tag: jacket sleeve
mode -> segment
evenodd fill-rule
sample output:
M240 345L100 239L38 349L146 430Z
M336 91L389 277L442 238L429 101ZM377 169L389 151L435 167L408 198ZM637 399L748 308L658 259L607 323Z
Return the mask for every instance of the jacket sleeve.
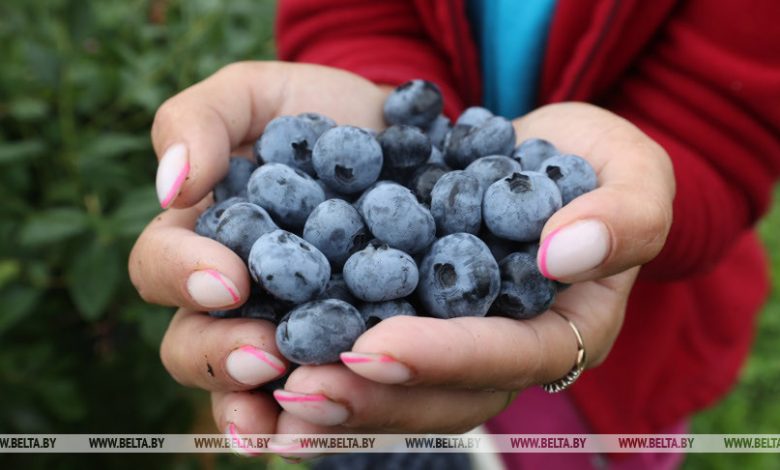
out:
M780 4L772 0L743 1L727 0L718 3L715 10L709 1L690 1L679 5L649 47L611 94L605 106L631 121L665 148L671 157L676 174L677 192L674 203L674 219L668 240L660 255L644 268L643 276L660 280L671 280L705 273L718 263L745 232L751 230L770 205L773 185L780 172L780 32L775 24L780 17Z
M452 64L442 47L429 33L432 25L422 18L414 0L281 0L278 5L276 35L279 59L320 64L351 71L376 83L395 86L412 78L422 78L438 83L445 100L445 111L451 118L464 107L464 93L453 72Z

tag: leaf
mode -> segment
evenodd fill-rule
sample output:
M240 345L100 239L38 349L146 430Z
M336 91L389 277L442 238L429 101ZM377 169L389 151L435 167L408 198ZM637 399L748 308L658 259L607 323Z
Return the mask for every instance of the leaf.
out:
M72 422L83 418L86 414L87 410L78 387L75 379L71 379L58 377L49 377L44 384L35 389L44 404L59 418L63 420Z
M0 144L0 165L13 164L28 161L33 158L41 156L44 153L45 147L43 140L28 140L24 141Z
M80 158L83 165L89 165L94 163L94 160L99 160L117 157L138 150L151 150L151 143L149 137L143 134L139 135L120 133L108 133L101 134L91 139L89 143L81 150Z
M160 210L159 204L154 187L150 185L132 191L126 194L117 210L112 214L111 221L112 230L119 236L132 237L136 237L151 220Z
M88 226L88 218L86 212L73 207L51 209L41 212L31 217L24 225L20 231L19 238L22 244L29 246L36 246L46 244L54 244L84 231Z
M115 292L122 275L123 267L117 249L113 246L94 242L81 253L76 254L69 277L69 290L71 297L83 318L89 321L94 321L100 318L104 313Z
M41 291L36 289L23 286L15 286L0 292L0 304L3 308L0 312L0 336L17 324L30 314L34 309L40 297Z
M42 118L46 115L48 109L48 105L44 100L27 97L20 97L9 104L9 111L12 116L21 121L29 121Z
M163 338L171 320L172 312L168 311L157 311L140 318L140 330L141 336L145 343L155 350L159 348Z

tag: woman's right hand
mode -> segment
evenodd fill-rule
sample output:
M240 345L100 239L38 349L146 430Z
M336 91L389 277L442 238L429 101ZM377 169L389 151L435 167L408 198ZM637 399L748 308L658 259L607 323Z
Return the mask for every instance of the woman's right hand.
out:
M276 348L274 326L269 322L250 319L219 320L209 316L203 311L233 308L244 303L249 296L250 282L247 268L238 256L218 242L195 234L193 229L199 214L211 204L210 190L226 175L230 155L251 154L247 150L260 135L268 122L278 116L318 111L340 123L379 129L383 128L382 105L389 90L347 72L321 66L275 62L245 62L230 65L166 101L158 110L152 129L153 146L159 161L156 185L163 212L146 227L133 248L129 262L130 277L142 298L151 303L180 307L170 324L161 347L162 362L169 372L182 385L202 388L211 392L215 422L221 429L231 433L262 434L275 432L279 409L272 396L249 391L282 375L289 365Z

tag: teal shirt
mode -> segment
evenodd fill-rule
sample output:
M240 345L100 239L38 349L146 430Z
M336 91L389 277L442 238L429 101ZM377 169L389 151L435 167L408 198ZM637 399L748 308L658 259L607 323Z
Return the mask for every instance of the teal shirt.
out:
M556 0L468 0L468 11L480 52L483 81L483 105L493 112L510 119L523 115L533 108L538 85L548 32Z

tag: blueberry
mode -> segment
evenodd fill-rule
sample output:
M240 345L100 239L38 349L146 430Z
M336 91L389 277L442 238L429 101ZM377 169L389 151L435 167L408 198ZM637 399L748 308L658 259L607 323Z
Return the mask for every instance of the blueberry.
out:
M544 277L538 269L535 256L528 253L519 252L510 254L499 263L501 278L501 288L498 297L490 310L490 314L509 317L516 319L527 319L538 315L547 310L554 301L556 292L556 286L555 282Z
M213 205L206 209L199 217L196 222L194 230L197 234L206 237L216 240L216 231L220 218L226 209L235 204L248 201L242 197L232 197Z
M303 238L316 247L327 257L333 268L339 269L351 254L365 247L371 238L367 229L358 211L351 205L345 201L338 199L331 199L325 201L316 207L307 220L303 230Z
M222 319L231 318L237 318L241 316L241 308L237 308L235 309L228 310L208 311L208 315L213 318L218 318Z
M306 220L315 207L325 200L324 192L314 179L307 174L283 164L275 163L268 163L258 168L252 175L248 185L248 197L251 202L260 206L267 210L280 225L296 229L302 228Z
M262 207L248 202L242 202L233 205L225 210L220 218L216 231L216 240L232 250L246 262L253 244L261 235L279 229L271 217Z
M456 125L460 125L474 127L482 125L490 118L495 115L489 110L483 107L477 106L472 106L463 111L456 121Z
M482 200L483 190L477 177L459 170L444 174L436 183L431 193L431 213L435 220L438 236L442 236L462 232L476 234L480 229L482 222Z
M506 239L524 242L537 241L547 220L562 206L561 194L554 182L543 173L523 171L494 182L486 191L483 200L483 218L486 225L493 234Z
M317 132L319 125L310 119L293 116L280 116L270 121L267 125L255 148L255 152L259 155L258 163L281 163L302 170L310 175L314 175L312 164L312 150L319 136Z
M534 242L519 242L501 238L493 234L488 229L484 229L480 232L479 236L488 247L496 260L499 261L503 259L507 256L515 252L523 252L528 253L536 257L539 246L539 244Z
M370 231L374 236L390 246L411 254L421 251L431 243L435 236L436 228L434 220L429 210L422 206L409 189L394 183L380 183L363 195L356 205Z
M359 311L348 303L335 299L312 301L301 305L289 312L281 321L276 331L276 340L277 346L282 355L292 362L303 365L315 365L339 362L339 353L350 351L357 338L365 331L365 324Z
M555 146L546 140L537 138L525 140L517 147L512 156L513 159L517 160L525 171L538 171L544 161L549 158L559 153Z
M325 256L312 245L296 235L283 230L276 230L263 235L256 241L251 250L248 263L251 277L271 294L282 300L298 303L305 302L321 294L330 278L330 267Z
M215 202L219 202L235 196L246 197L246 186L253 171L257 168L257 164L242 157L231 157L229 163L228 173L214 188L213 193Z
M308 112L297 115L298 118L308 122L314 131L314 132L318 139L324 132L337 126L336 122L332 119L319 113Z
M417 79L405 83L397 87L387 98L384 104L384 118L388 125L405 124L427 129L443 110L443 98L439 89L434 83L424 80Z
M325 132L318 140L313 151L313 164L319 178L332 189L338 193L351 194L362 191L376 181L381 171L383 162L382 150L377 140L364 130L356 127L348 126L339 126Z
M445 174L451 171L446 165L440 164L433 164L429 163L418 168L409 180L408 187L415 195L420 202L427 205L431 205L431 193L436 182Z
M381 147L384 160L384 169L397 172L410 172L427 161L432 151L432 146L429 138L416 127L405 125L392 125L379 134L377 139Z
M370 186L353 202L353 207L355 207L362 216L362 206L365 199L367 195L371 193L372 190L380 186L391 184L396 184L395 182L383 180L380 180Z
M442 237L434 243L420 265L420 279L417 291L426 311L433 316L440 318L449 318L465 316L485 316L498 294L500 285L500 277L498 264L485 244L476 236L465 233L460 233Z
M391 248L377 241L373 241L366 248L353 254L345 263L343 273L345 282L354 296L364 301L371 302L377 302L398 299L411 294L417 286L419 277L417 266L413 259L407 254L399 250Z
M294 308L294 304L276 298L265 293L259 285L256 284L252 286L250 296L246 303L240 307L240 317L265 320L277 324L285 314Z
M568 154L563 155L556 155L545 160L540 169L540 172L546 173L548 177L554 181L560 190L562 197L562 202L564 206L577 197L595 189L598 183L596 174L591 165L585 160L579 156Z
M342 274L338 273L333 273L324 290L315 300L338 299L353 305L357 305L359 301L351 293L346 283Z
M331 199L338 199L347 200L348 196L338 193L334 191L321 180L319 179L315 179L316 183L322 188L326 200Z
M466 167L465 172L476 176L479 180L484 191L494 182L513 173L523 171L520 163L508 157L499 155L493 155L480 158L476 160Z
M445 161L451 168L462 169L478 158L491 155L511 155L514 148L515 132L511 122L500 116L495 116L489 118L477 126L456 125L450 133L444 151Z
M431 164L438 164L445 165L444 156L441 150L435 146L432 146L431 153L426 163Z
M383 320L396 316L417 316L417 312L411 304L405 300L400 299L375 303L365 303L359 308L367 328L371 328Z
M426 130L426 132L433 146L439 149L443 148L445 138L452 126L450 120L445 116L440 114L429 126Z

